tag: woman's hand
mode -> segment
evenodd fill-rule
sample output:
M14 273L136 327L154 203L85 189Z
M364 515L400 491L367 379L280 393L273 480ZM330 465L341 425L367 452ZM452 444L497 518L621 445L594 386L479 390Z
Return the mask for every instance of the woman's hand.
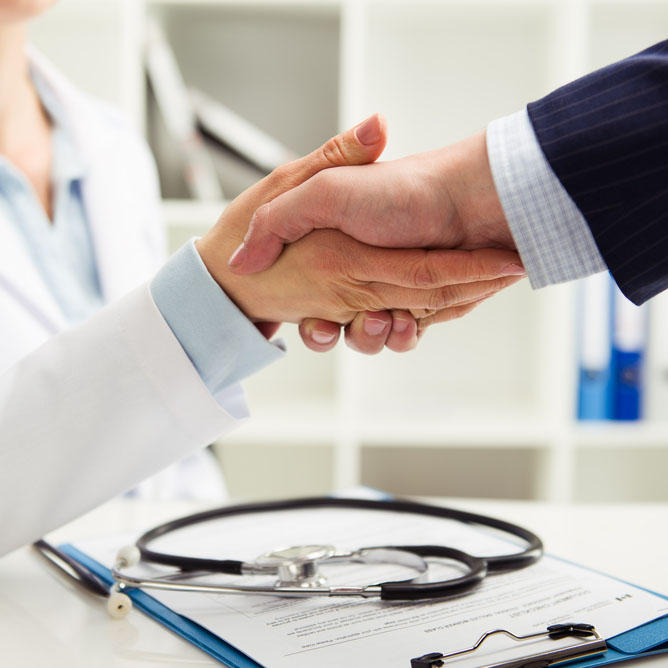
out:
M248 276L240 276L229 271L227 260L244 235L247 222L229 214L227 209L214 229L198 242L199 251L212 276L250 320L257 323L266 321L299 323L309 316L341 324L351 323L358 313L366 311L376 312L391 309L414 310L418 315L429 314L479 299L480 288L478 282L485 281L491 294L517 280L516 276L497 278L506 266L517 261L516 254L509 251L490 249L475 251L463 251L408 249L385 249L369 246L334 230L318 230L289 246L270 270ZM471 276L476 276L477 282L460 284Z

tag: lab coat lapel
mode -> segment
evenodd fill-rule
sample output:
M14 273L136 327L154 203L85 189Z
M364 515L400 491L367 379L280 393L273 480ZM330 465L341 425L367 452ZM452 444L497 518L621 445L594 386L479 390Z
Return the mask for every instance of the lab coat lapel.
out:
M139 166L132 164L122 146L117 145L117 133L110 129L116 121L105 117L104 112L70 84L54 67L32 48L29 53L32 67L38 69L44 80L48 82L71 123L75 143L88 169L82 184L82 192L89 223L103 295L106 301L113 301L148 279L156 267L146 252L146 244L137 237L145 227L138 219L144 212L146 177Z
M0 286L21 303L27 313L52 335L66 328L67 322L65 317L28 253L24 240L19 235L12 222L0 215ZM29 48L28 55L32 64L43 59ZM47 66L44 76L49 80L53 77ZM37 62L36 66L42 69L41 62Z
M29 255L24 242L15 228L13 223L4 216L0 214L0 288L9 292L11 296L20 301L27 313L51 334L58 332L66 327L66 321L63 314Z
M98 146L100 152L92 159L90 174L83 183L84 202L88 213L91 232L96 253L98 270L105 301L112 301L122 296L141 283L149 278L154 267L149 267L143 252L144 244L135 240L140 228L136 216L140 214L141 209L130 190L131 184L122 179L117 179L118 167L110 169L102 146ZM143 186L139 177L133 187L139 189ZM115 148L107 147L107 155Z

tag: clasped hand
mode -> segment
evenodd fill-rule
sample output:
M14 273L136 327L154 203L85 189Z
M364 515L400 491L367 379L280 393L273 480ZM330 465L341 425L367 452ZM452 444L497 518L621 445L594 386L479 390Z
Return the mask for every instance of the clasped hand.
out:
M460 317L497 292L519 280L525 274L506 228L507 239L499 244L480 233L478 239L469 239L450 192L434 175L442 171L437 152L422 161L418 155L405 160L414 162L396 167L401 161L371 165L381 154L387 141L384 119L376 114L360 125L333 138L311 154L280 167L232 201L213 228L197 242L198 251L212 276L250 320L269 338L282 322L300 323L301 337L309 348L321 351L334 347L343 324L349 346L366 353L378 352L384 345L399 352L413 348L426 325ZM406 179L416 186L405 188ZM460 250L441 250L458 246Z

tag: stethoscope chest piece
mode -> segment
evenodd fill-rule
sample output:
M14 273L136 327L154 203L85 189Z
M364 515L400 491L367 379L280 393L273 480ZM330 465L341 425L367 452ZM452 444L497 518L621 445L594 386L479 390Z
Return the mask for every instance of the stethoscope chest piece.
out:
M243 573L276 573L278 577L277 586L312 588L311 587L325 587L328 579L318 570L318 563L331 558L335 555L336 551L333 545L304 545L279 549L266 553L257 558L252 564L246 564L243 569Z

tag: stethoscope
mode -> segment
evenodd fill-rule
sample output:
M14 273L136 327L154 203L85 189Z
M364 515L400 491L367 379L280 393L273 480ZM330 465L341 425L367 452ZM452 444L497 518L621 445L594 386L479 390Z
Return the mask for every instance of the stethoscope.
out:
M135 543L120 550L111 571L114 583L110 591L98 582L93 585L79 573L77 579L88 588L108 597L108 610L113 617L124 617L133 606L125 591L133 589L148 589L215 594L253 594L298 597L351 597L376 598L385 601L409 601L446 598L464 594L478 586L488 574L519 569L534 563L543 555L542 541L531 531L499 519L455 509L402 500L375 500L328 497L317 497L230 506L194 514L161 524L143 534ZM301 545L275 549L251 561L203 558L161 552L151 548L151 544L157 539L178 530L212 521L235 516L319 508L345 508L419 515L451 520L494 529L524 542L522 551L490 557L474 556L452 547L439 545L397 545L364 547L351 551L337 551L332 545ZM329 586L319 566L340 563L398 565L415 571L414 576L408 579L368 584L364 586ZM240 583L210 584L188 582L212 574L276 576L276 581L270 584L255 585ZM427 581L429 566L427 559L453 561L465 570L462 575L439 581ZM172 567L175 571L160 577L136 577L124 571L140 562ZM52 547L42 543L39 547L42 552L53 551Z

